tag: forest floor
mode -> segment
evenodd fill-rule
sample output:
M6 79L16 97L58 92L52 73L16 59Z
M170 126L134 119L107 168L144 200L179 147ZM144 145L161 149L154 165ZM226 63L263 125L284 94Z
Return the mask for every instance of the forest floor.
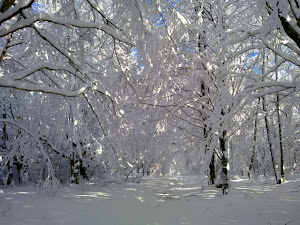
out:
M165 178L143 178L140 183L108 182L104 183L92 182L77 186L62 187L57 191L51 191L31 186L0 188L0 225L7 225L128 225L254 225L300 225L300 180L299 176L287 181L280 185L274 185L272 180L251 181L246 179L234 180L227 195L222 195L221 189L209 188L205 185L200 183L195 176L180 176Z

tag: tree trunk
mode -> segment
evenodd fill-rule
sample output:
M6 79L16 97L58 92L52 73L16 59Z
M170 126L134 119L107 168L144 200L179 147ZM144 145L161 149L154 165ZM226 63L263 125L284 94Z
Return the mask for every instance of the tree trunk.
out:
M253 169L254 172L254 161L256 152L257 136L257 125L258 113L256 110L254 125L254 132L253 139L252 154L250 162L248 174L248 178L250 178L250 174Z
M71 182L75 184L79 184L80 176L80 158L78 154L77 147L77 145L73 140L72 145L73 148L73 152L72 156L70 160L71 176Z
M70 157L70 175L71 183L74 183L74 164L75 166L74 159L74 155Z
M225 190L229 187L228 180L228 172L227 167L228 161L226 153L226 141L225 139L226 135L226 131L224 131L223 130L222 135L219 139L220 149L222 154L221 157L221 167L222 165L221 178L223 194L225 194Z
M8 169L7 180L6 185L9 186L9 185L13 185L13 178L14 180L13 173L13 165L12 160L9 160L7 164L7 171Z
M293 170L296 170L297 164L297 158L296 151L294 151L294 165Z
M216 176L215 171L215 153L213 152L210 164L209 165L209 183L210 185L214 185L215 183Z
M209 172L208 170L207 174L209 178L208 183L208 185L214 185L215 183L216 176L215 165L215 154L213 151L211 159L209 166ZM207 131L205 126L203 129L204 134L204 138L207 139ZM205 148L205 154L206 154L208 150L208 146L206 143Z
M216 176L215 167L215 154L213 151L211 161L209 165L209 170L207 173L209 178L208 183L208 185L214 185L215 183ZM200 87L201 85L201 95L202 97L207 95L209 91L209 89L205 87L205 85L204 81L202 81ZM208 135L207 125L205 124L204 124L203 131L203 136L206 141L207 141ZM205 147L205 155L208 151L208 145L206 142ZM206 119L207 119L205 115L201 115L202 119L204 122L205 123ZM206 107L202 106L203 109ZM206 102L207 104L209 103L207 102Z
M283 152L282 135L282 130L280 114L280 98L278 92L276 95L276 103L277 119L278 127L279 139L280 157L280 173L281 177L280 184L282 181L283 183L285 179L284 166L284 157ZM276 69L276 81L278 81L278 72ZM277 62L277 55L275 55L275 65Z
M71 183L75 184L79 184L80 176L80 161L78 155L73 153L73 157L70 160L70 169Z
M87 169L83 164L83 160L82 159L78 160L80 161L80 174L81 174L83 179L88 180L89 180L88 174L87 173Z
M5 143L8 139L7 131L6 126L7 128L7 125L4 121L3 125L3 129L2 127L3 133L3 137L2 137L4 145L3 147L6 148L6 144ZM6 119L7 118L7 114L5 109L4 107L4 112L2 116L3 116L3 119Z
M279 140L280 156L280 171L281 177L280 184L282 181L283 183L285 179L284 166L284 157L283 153L282 136L282 129L280 115L280 108L279 104L280 98L279 100L279 95L277 94L276 102L277 116L278 124Z
M78 158L77 156L73 156L73 157L70 161L70 169L71 183L75 184L79 184L80 166L80 161L76 158Z
M13 179L13 164L11 160L10 159L7 163L7 172L8 170L6 185L9 186L7 185L12 185ZM8 140L7 129L7 125L4 121L3 125L3 129L2 127L3 134L2 138L3 142L3 148L7 149L6 148L6 141ZM4 107L3 119L6 119L7 118L7 114L5 109Z
M215 183L216 176L215 169L215 153L213 152L212 154L211 161L209 165L209 171L207 173L209 178L208 183L208 185L214 185ZM206 140L208 136L207 132L207 130L206 126L204 126L203 131L203 135ZM207 153L208 149L208 144L206 144L205 147L205 154Z
M78 155L76 155L75 162L74 175L73 173L74 178L74 182L75 184L79 184L80 178L80 161Z
M264 117L266 130L267 136L267 140L268 144L271 157L272 165L274 174L276 181L277 183L278 181L278 179L276 171L275 160L273 154L273 148L271 140L269 126L267 117L267 113L265 105L265 97L263 97L262 102L263 110L265 114Z
M270 135L269 122L268 124L267 113L265 99L265 97L262 97L262 106L264 114L265 128L266 126L267 140L271 157L272 165L274 174L276 181L277 184L278 180L278 179L276 171L275 160L273 154L273 148ZM265 48L263 51L263 61L262 70L262 74L264 74L265 70ZM261 80L264 81L264 79Z

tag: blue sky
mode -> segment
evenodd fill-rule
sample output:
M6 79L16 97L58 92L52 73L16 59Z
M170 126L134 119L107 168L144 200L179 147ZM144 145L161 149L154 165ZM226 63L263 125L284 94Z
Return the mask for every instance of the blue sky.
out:
M253 52L248 55L247 56L247 60L248 58L246 65L244 66L248 67L248 70L250 65L251 67L253 60L254 58L255 60L255 57L259 55L259 52L257 51L255 51ZM255 73L258 74L262 74L262 68L258 67L260 66L254 65L256 66L252 66L254 67L252 68Z
M49 8L45 5L34 2L32 5L32 9L34 14L41 13L46 13L48 9Z

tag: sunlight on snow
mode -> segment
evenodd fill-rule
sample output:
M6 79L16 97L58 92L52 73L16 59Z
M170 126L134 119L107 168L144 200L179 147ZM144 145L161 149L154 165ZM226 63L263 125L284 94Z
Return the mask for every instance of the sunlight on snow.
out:
M201 190L201 187L195 187L187 188L183 188L177 187L179 188L175 187L177 188L170 188L170 190L183 190L181 191L188 190Z
M8 194L17 195L23 195L21 194L29 195L33 195L38 193L36 192L8 192Z
M138 195L137 199L142 202L144 202L143 198L139 196Z
M137 189L131 188L127 188L124 190L131 191L137 191Z
M24 205L23 208L33 208L35 206L31 205Z
M74 195L77 197L88 197L97 198L110 197L111 195L107 193L103 192L89 192L89 194L84 194Z

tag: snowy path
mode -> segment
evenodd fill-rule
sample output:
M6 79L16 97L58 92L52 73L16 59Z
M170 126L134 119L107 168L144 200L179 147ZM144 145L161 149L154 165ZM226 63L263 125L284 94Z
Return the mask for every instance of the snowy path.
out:
M262 186L246 180L232 182L232 189L228 195L224 196L220 194L220 190L210 189L201 190L194 177L175 177L167 179L146 179L139 183L126 183L120 184L110 183L104 186L97 184L64 188L53 197L33 187L26 187L4 188L0 189L0 225L58 225L62 224L69 225L169 225L268 225L282 225L286 224L295 225L300 225L300 178L287 182L282 185L268 186Z

